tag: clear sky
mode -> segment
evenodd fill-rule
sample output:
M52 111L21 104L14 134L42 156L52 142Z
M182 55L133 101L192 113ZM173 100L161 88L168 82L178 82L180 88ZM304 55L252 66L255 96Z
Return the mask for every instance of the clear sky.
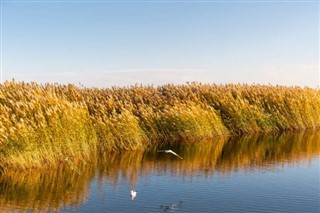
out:
M248 83L292 85L315 87L319 84L319 1L176 1L62 1L26 1L2 0L2 65L3 80L34 81L42 83L50 82L82 84L86 86L108 87L112 85L129 85L137 83L149 84L182 83L194 81L209 83Z

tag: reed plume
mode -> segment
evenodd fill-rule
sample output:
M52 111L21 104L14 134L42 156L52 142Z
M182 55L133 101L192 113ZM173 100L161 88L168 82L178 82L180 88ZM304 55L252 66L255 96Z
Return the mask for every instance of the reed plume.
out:
M6 81L0 88L0 168L5 169L11 167L23 169L34 167L55 166L60 162L71 163L78 161L88 162L94 154L108 150L130 150L143 149L151 144L172 141L189 141L235 134L277 132L310 129L316 129L320 127L320 91L308 88L277 86L234 84L219 85L194 83L183 85L174 85L170 84L156 87L150 86L135 85L130 87L114 87L105 89L89 88L80 88L73 85L45 84Z

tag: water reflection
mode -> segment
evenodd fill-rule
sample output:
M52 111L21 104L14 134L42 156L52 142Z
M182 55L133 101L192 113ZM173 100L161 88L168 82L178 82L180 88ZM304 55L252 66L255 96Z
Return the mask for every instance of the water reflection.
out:
M21 212L21 210L29 210L37 212L56 212L66 207L75 209L82 205L89 197L90 183L96 178L100 184L109 183L116 188L121 180L127 180L133 190L139 178L151 175L172 175L184 177L192 177L197 175L210 176L215 174L222 175L229 175L239 170L244 171L267 170L272 169L279 165L298 164L303 160L310 160L320 154L320 132L312 133L305 132L301 133L263 136L257 135L252 135L239 138L220 139L213 141L204 141L196 143L164 144L160 146L154 146L145 151L141 151L117 153L104 153L98 157L91 164L83 165L75 165L71 168L67 166L62 166L58 169L42 171L20 172L9 171L0 176L0 210L10 212ZM182 208L182 202L161 205L164 211L171 211L170 208ZM157 150L172 149L184 158L182 160L171 154L158 153Z
M164 204L166 205L161 205L160 208L161 209L165 212L175 212L177 210L182 208L183 206L183 201L180 201L176 203Z
M15 212L21 212L21 210L31 210L37 212L45 211L46 212L51 211L56 212L64 206L68 206L75 209L87 200L89 193L89 186L88 182L94 177L94 170L89 167L82 168L80 164L78 168L82 171L81 176L73 170L62 167L53 171L36 171L21 173L23 172L8 172L0 177L0 208L2 211Z

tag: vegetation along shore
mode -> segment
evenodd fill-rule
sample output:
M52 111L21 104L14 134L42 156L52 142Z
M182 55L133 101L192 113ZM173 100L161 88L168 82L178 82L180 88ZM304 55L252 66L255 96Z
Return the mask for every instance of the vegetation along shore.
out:
M2 171L9 168L23 169L57 165L62 162L66 164L72 164L76 161L88 162L100 152L107 150L132 150L144 148L155 143L160 143L172 141L195 141L227 135L235 135L251 133L266 133L320 128L320 90L308 88L262 85L227 84L223 85L192 83L184 85L143 86L139 85L128 87L115 87L103 89L78 87L74 85L44 84L7 81L0 85L0 167Z

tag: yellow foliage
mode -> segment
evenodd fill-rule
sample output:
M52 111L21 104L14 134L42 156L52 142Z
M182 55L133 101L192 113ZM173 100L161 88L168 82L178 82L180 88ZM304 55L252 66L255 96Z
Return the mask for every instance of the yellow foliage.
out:
M142 149L155 141L160 142L165 142L184 139L193 140L218 137L228 134L240 134L258 132L277 132L291 130L316 129L320 127L320 91L309 88L257 85L244 85L238 84L214 85L195 83L180 85L174 85L170 84L158 87L137 85L129 87L114 87L105 89L89 88L79 88L73 85L44 84L7 81L0 86L0 168L15 167L23 168L53 165L66 159L73 161L80 159L84 161L90 160L91 153L107 150L124 150Z

